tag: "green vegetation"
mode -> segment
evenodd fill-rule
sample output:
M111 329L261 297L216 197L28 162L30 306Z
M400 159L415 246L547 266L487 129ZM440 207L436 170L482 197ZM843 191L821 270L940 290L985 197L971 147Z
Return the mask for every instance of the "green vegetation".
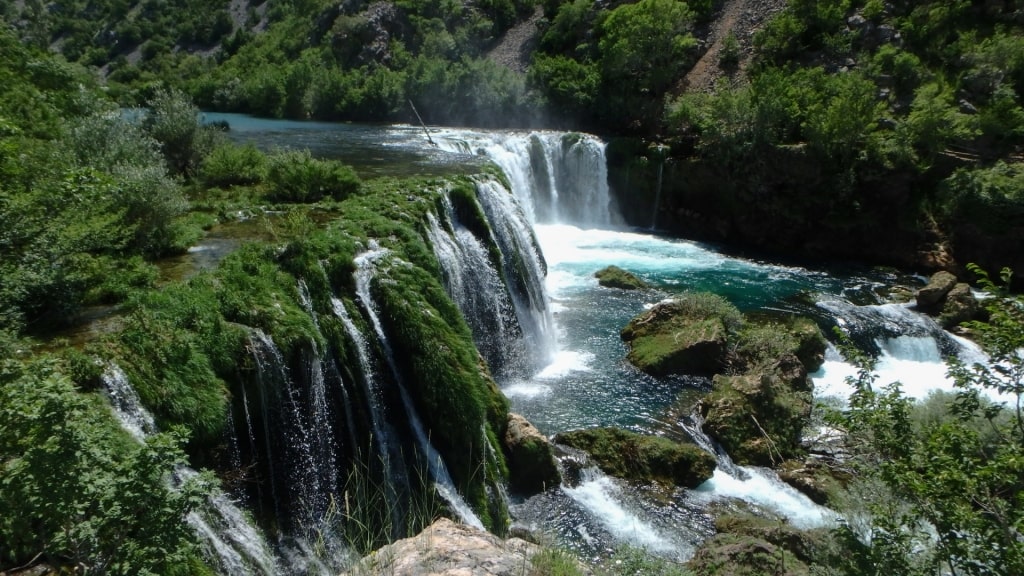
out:
M609 266L593 274L598 280L599 285L607 287L631 290L650 288L645 282L633 274L616 266Z
M17 566L43 561L56 568L81 569L108 574L209 574L199 559L195 536L183 518L199 502L202 486L194 480L172 489L169 477L174 466L184 461L180 432L155 435L142 444L127 436L99 396L80 392L68 375L67 368L52 359L42 358L30 361L4 359L0 369L0 502L6 512L0 520L0 566Z
M695 445L679 443L662 437L642 435L618 428L592 428L560 433L554 438L554 442L586 451L597 465L608 474L626 479L644 482L657 482L670 486L696 487L711 477L715 467L714 457Z
M1022 492L1021 454L1024 449L1024 421L1019 400L1024 389L1024 361L1019 354L1024 341L1024 305L1019 297L1009 297L983 274L982 282L998 296L986 301L991 320L987 323L970 323L993 360L989 366L966 366L953 360L949 370L958 387L955 395L934 397L924 404L917 404L904 396L897 383L878 388L868 366L861 373L848 410L839 415L835 422L849 432L862 500L850 525L862 537L869 530L873 537L862 552L861 561L898 574L929 574L941 569L963 574L1015 573L1024 569L1024 548L1015 534L1024 524L1019 503ZM993 393L1005 394L1011 402L990 402L982 395ZM935 528L934 535L925 532L925 523ZM1011 275L1007 269L1000 276L1004 283Z

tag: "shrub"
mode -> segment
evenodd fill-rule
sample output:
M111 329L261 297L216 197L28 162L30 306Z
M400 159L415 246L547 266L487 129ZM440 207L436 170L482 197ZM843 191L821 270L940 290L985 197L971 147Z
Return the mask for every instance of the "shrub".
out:
M307 151L291 151L274 154L268 160L267 179L270 186L268 197L273 200L288 202L315 202L327 197L340 201L361 189L361 182L352 168L337 161L316 159Z
M248 185L260 183L266 179L268 168L267 157L251 144L240 146L228 143L217 147L203 160L200 171L200 177L207 186L229 187L239 185Z

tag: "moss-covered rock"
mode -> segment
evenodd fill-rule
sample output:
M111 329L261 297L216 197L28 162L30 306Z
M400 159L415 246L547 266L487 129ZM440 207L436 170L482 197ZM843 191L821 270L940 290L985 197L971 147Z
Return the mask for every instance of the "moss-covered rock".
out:
M848 478L845 474L838 472L831 467L818 460L809 459L805 460L788 460L777 468L780 479L803 493L816 503L822 505L828 505L835 500L836 496L843 488Z
M648 289L649 285L645 282L633 274L619 267L612 265L597 271L594 275L597 279L600 286L614 288L629 290Z
M696 574L713 574L717 576L762 576L766 574L784 574L788 576L802 576L810 574L810 568L792 553L782 547L757 537L722 533L714 536L704 543L688 563L688 567Z
M715 375L712 391L699 402L699 410L704 419L703 430L722 445L738 464L772 465L799 454L803 427L810 415L812 404L812 388L805 367L794 354L786 354L772 366L740 375Z
M632 320L621 332L621 337L629 346L628 358L638 369L655 376L663 376L673 374L712 375L724 367L728 334L742 323L742 315L723 298L716 295L703 293L689 293L671 300L661 302Z
M678 443L661 437L642 435L618 428L606 427L565 432L556 436L554 442L586 451L592 459L605 473L625 479L694 488L710 478L716 465L714 457L695 445Z
M561 484L561 477L551 443L530 423L519 414L510 414L504 438L503 444L506 451L510 474L509 479L511 490L524 495L532 495Z

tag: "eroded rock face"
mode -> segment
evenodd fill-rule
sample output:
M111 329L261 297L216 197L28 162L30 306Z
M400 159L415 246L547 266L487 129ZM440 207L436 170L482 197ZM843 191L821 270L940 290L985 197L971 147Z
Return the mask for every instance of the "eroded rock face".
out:
M643 435L617 428L607 427L572 431L558 434L554 442L587 452L591 458L605 473L625 479L694 488L711 477L716 465L714 457L695 445L679 443L662 437Z
M506 451L510 475L510 487L514 492L528 496L538 493L548 488L560 486L561 478L551 444L541 432L523 417L517 414L510 414L507 428L503 443Z
M518 576L530 573L532 557L539 551L539 547L518 538L502 539L492 534L442 518L414 537L403 539L379 549L364 558L344 576L392 575L397 576Z

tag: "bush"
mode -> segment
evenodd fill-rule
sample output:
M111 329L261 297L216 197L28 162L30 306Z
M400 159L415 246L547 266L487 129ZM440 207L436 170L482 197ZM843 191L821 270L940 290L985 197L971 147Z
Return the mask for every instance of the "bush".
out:
M200 177L205 185L213 187L229 187L239 185L249 185L261 183L267 178L268 162L266 155L261 152L250 143L243 146L227 143L216 148L203 160L200 171Z
M316 159L307 151L291 151L274 154L268 159L267 180L270 186L268 199L286 202L315 202L327 197L340 201L360 190L362 183L352 168L337 161Z

